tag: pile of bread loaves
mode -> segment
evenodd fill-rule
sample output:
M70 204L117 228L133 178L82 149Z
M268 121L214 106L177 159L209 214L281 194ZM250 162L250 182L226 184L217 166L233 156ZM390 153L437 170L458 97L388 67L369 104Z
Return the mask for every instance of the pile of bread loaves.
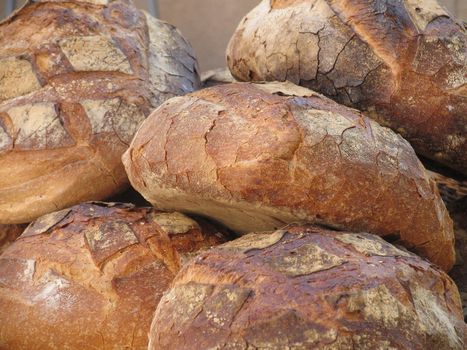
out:
M230 72L208 73L203 90L192 48L175 28L137 9L130 0L31 0L0 24L0 349L38 350L57 349L194 349L408 349L464 350L467 345L467 332L459 289L447 273L453 268L457 284L467 292L467 199L461 189L450 208L456 221L457 248L453 222L435 182L418 157L440 166L461 183L467 174L467 31L459 24L434 0L371 1L327 0L264 0L242 20L226 51ZM146 199L142 200L122 194L130 185Z

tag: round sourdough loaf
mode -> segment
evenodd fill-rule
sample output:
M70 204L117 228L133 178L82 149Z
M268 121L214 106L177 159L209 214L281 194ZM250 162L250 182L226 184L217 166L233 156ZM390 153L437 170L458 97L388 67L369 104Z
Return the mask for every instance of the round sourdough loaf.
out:
M169 290L160 301L151 326L149 350L254 349L303 349L352 350L389 349L408 350L419 349L464 350L463 334L467 330L462 318L459 294L455 285L446 274L418 256L396 248L375 235L330 231L319 227L294 225L275 232L254 233L212 249L194 259L180 271Z
M103 199L124 189L129 184L120 159L141 122L150 111L168 98L190 92L198 87L197 65L191 48L175 28L136 9L129 0L73 0L61 1L29 0L25 6L0 24L0 223L27 223L41 215L85 201Z
M179 213L166 213L147 208L136 208L130 205L110 203L88 203L43 216L30 225L19 239L0 256L0 348L21 350L74 349L147 349L149 327L156 307L163 293L167 289L182 263L197 251L226 241L224 233L204 221L197 222Z
M236 78L243 81L260 80L288 80L323 93L341 103L358 108L383 124L391 127L409 140L417 152L457 170L467 175L467 36L463 24L458 22L435 0L368 1L358 0L264 0L243 19L231 40L227 53L229 67Z
M13 242L19 237L24 230L26 226L27 225L1 225L0 223L0 254Z
M179 210L211 217L239 233L274 229L288 223L301 220L359 232L366 231L399 241L407 247L428 258L446 270L454 263L454 240L452 222L434 184L419 161L410 145L397 134L365 117L357 111L340 105L310 90L288 83L253 84L237 83L217 86L170 100L157 109L142 125L124 156L123 161L132 184L147 200L160 209Z

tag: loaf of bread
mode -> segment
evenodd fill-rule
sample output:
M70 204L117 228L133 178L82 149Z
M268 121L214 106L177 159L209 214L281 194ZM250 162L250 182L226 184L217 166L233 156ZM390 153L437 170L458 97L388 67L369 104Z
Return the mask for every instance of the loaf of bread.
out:
M0 349L31 350L66 349L70 350L95 349L147 349L149 327L157 304L182 264L197 251L226 241L225 233L206 222L197 222L183 214L159 212L149 208L136 208L130 205L111 203L87 203L41 217L27 228L21 237L0 256Z
M40 216L88 200L101 200L124 189L129 184L120 159L142 120L157 106L168 98L190 92L199 86L198 68L191 48L175 28L138 10L128 0L29 0L24 7L0 24L0 224L27 223Z
M254 233L212 249L195 258L179 272L171 288L161 299L151 326L149 350L260 349L334 349L345 350L386 349L409 350L417 349L464 350L463 334L467 330L462 318L459 294L455 285L447 275L426 261L413 254L395 247L374 235L331 231L320 227L293 225L274 232Z
M21 235L25 228L25 225L1 225L0 223L0 256L4 250Z
M383 124L391 127L410 141L417 152L467 174L467 35L462 23L458 23L436 0L369 1L365 0L264 0L243 19L232 38L227 52L229 67L236 78L243 81L260 80L288 80L323 93L341 103L356 107Z
M340 105L310 90L288 83L251 84L247 83L221 85L169 100L154 112L142 125L124 156L123 161L132 184L146 199L159 209L189 212L210 217L239 233L274 229L295 221L321 223L335 228L370 232L400 243L433 261L447 271L454 262L454 239L451 221L434 183L429 177L409 144L397 134L365 117L357 111Z

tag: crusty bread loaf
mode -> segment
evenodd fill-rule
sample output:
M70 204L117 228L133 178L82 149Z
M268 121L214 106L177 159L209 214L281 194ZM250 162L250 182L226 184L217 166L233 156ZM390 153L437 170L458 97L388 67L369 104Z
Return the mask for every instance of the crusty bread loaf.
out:
M124 189L129 184L120 159L141 122L150 111L168 98L190 92L199 86L196 64L191 47L175 28L136 9L129 0L73 0L61 1L29 0L25 6L0 24L0 223L27 223L42 215L83 201L103 199Z
M0 348L20 350L75 349L147 349L149 326L158 301L171 282L182 263L197 251L226 241L224 233L206 222L197 222L180 213L167 213L115 203L88 203L43 216L30 225L19 239L0 256Z
M462 318L459 294L455 285L447 275L426 261L413 254L399 249L372 235L330 231L319 227L292 225L276 232L254 233L212 249L194 259L179 272L171 288L160 301L151 326L149 350L254 349L327 349L346 350L384 349L411 350L415 349L464 350L463 334L466 328Z
M431 260L448 271L454 262L454 239L451 221L434 183L427 174L409 144L398 135L363 116L359 112L340 105L307 89L288 83L255 84L238 83L221 85L169 100L152 114L141 126L123 160L131 183L147 200L160 209L185 211L211 217L239 233L274 229L292 221L303 220L356 231L367 231L397 241Z
M1 225L0 223L0 256L4 250L13 242L19 237L24 230L26 225Z
M260 80L288 80L323 93L339 102L364 110L371 117L399 132L411 142L417 152L457 170L467 174L467 36L463 25L459 23L435 0L370 1L366 0L264 0L244 18L233 36L227 51L229 67L236 78L243 81Z

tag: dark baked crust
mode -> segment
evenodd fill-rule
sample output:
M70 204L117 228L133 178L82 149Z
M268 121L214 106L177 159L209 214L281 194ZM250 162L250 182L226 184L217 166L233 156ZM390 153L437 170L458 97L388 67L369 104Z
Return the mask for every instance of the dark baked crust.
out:
M135 8L130 1L117 0L113 1L103 0L83 1L71 0L67 1L28 1L25 6L0 24L0 223L27 223L42 215L83 201L104 199L123 190L129 184L120 159L141 122L150 111L168 98L193 91L199 86L197 66L190 46L173 26L157 20Z
M367 0L278 0L274 1L264 0L243 19L231 40L227 53L229 66L235 78L242 81L261 80L288 80L323 93L341 103L358 108L379 122L392 128L409 140L417 152L467 175L467 79L466 68L467 36L463 25L456 22L436 0L371 1Z
M179 210L207 216L215 219L239 233L274 229L292 221L302 220L355 231L366 231L400 242L449 271L454 261L454 239L451 221L434 183L428 175L409 144L397 134L367 118L357 111L345 107L307 89L288 83L253 84L238 83L212 87L186 96L172 99L156 110L141 126L123 160L132 185L148 200L160 209Z
M46 349L147 349L148 330L155 309L160 298L185 260L198 251L226 241L226 235L216 227L205 222L198 223L182 214L160 212L150 208L136 208L131 205L112 203L88 203L43 216L30 225L19 239L0 256L0 341L0 348L21 350Z
M161 300L152 323L149 350L191 349L337 349L341 350L360 349L417 349L464 350L463 334L466 328L462 318L459 294L455 285L447 275L426 261L415 255L399 249L372 235L330 231L319 227L294 225L275 232L254 233L213 249L199 256L181 270L170 289Z

